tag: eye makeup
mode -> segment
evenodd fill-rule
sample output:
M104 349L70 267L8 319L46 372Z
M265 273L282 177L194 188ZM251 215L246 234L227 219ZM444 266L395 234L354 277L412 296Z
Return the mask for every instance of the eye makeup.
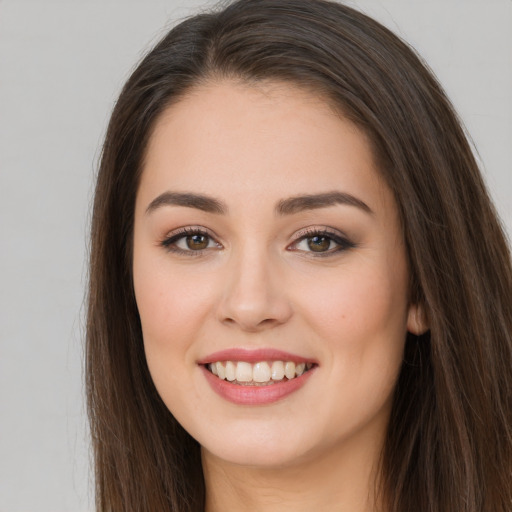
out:
M213 249L221 249L222 245L216 241L210 231L202 227L196 226L188 226L177 230L166 236L159 244L168 252L189 257L195 257L203 255L205 251Z
M323 227L311 227L298 231L294 242L287 247L288 250L307 253L314 257L328 257L356 247L356 244L351 241L343 234L335 230Z
M344 235L336 230L323 227L312 227L298 231L295 235L294 241L285 248L289 251L298 252L314 257L328 257L356 247L356 244L351 241ZM203 255L208 251L222 249L223 247L215 238L210 231L203 227L197 226L188 226L175 231L166 236L159 244L168 252L189 257L197 257Z

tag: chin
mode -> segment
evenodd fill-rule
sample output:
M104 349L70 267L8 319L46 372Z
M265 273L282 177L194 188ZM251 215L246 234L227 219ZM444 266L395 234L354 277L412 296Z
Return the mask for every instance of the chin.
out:
M210 436L202 441L198 438L203 452L228 463L242 466L264 468L268 469L291 466L307 458L313 447L309 442L312 436L295 428L292 435L289 428L276 427L258 428L251 427L241 428L221 436L216 436L213 440Z
M214 457L230 464L248 467L264 469L275 469L293 465L299 461L304 456L293 449L286 450L286 449L273 450L266 447L241 445L238 443L234 446L226 447L226 449L221 449L224 447L217 447L212 451L202 447L203 454L206 451Z

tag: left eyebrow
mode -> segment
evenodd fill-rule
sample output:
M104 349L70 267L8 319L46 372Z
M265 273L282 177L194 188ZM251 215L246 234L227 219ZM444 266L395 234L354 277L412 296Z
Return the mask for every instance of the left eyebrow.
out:
M333 191L319 194L297 196L279 201L276 207L276 212L280 215L289 215L308 210L318 209L328 207L339 204L353 206L358 208L369 214L374 214L372 210L366 203L354 196L345 192Z

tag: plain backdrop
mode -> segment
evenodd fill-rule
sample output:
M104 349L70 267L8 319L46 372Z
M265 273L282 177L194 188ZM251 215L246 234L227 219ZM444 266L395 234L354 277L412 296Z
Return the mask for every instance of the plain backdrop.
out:
M82 379L84 296L86 281L87 236L94 179L104 130L115 98L136 62L176 21L206 5L204 1L168 0L33 0L0 0L0 449L0 512L80 512L93 510L92 484ZM347 2L377 18L408 41L425 57L452 99L476 145L486 180L509 233L512 229L512 0L356 0Z

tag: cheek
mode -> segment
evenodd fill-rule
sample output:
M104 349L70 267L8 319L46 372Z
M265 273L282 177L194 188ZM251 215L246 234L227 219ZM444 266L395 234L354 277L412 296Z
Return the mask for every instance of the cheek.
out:
M393 386L401 365L406 334L407 316L407 274L403 267L398 266L393 269L378 264L372 265L365 264L360 267L354 266L330 278L326 290L322 290L317 286L307 296L307 301L302 304L304 316L318 337L318 343L324 343L333 377L342 386L353 389L358 386L363 395L375 393L378 388L384 396Z
M192 358L188 351L198 333L214 299L214 283L203 279L199 275L178 271L166 262L165 257L161 260L145 259L143 254L134 260L134 281L135 295L141 321L145 349L148 361L151 367L152 360L168 356L168 362L182 362Z
M363 272L351 270L350 275L344 275L330 280L329 293L322 293L318 290L308 296L307 317L309 325L318 338L317 344L323 344L327 385L332 389L337 404L334 409L331 403L317 405L319 414L323 413L331 418L330 424L335 431L341 425L349 433L377 420L386 423L394 388L402 364L407 322L406 275L389 274L380 270L373 272L371 267L366 267Z
M360 271L340 272L339 276L331 275L324 290L318 285L308 289L307 304L303 304L311 311L310 318L317 318L322 325L331 333L338 333L340 339L351 333L376 332L384 332L399 326L402 331L405 327L407 304L405 277L402 273L390 273L366 267Z
M170 411L176 414L187 410L188 405L183 403L183 397L187 396L192 403L201 399L190 385L190 377L196 366L195 342L202 327L212 301L212 287L195 275L170 269L168 264L165 260L155 263L154 259L148 262L141 259L134 261L134 280L135 294L141 322L146 360L155 387Z

